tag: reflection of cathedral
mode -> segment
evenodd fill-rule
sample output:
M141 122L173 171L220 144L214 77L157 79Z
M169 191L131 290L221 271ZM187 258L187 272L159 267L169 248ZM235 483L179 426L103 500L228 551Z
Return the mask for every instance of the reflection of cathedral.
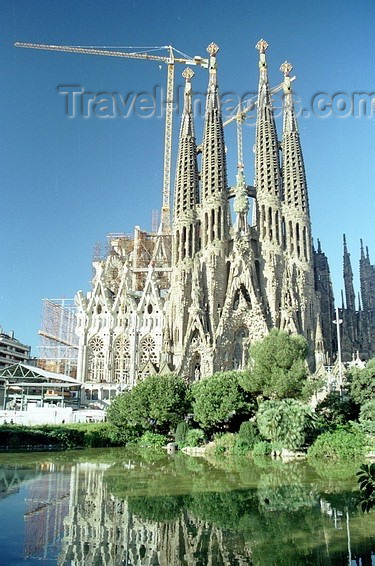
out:
M326 564L351 563L349 557L358 564L371 564L373 521L371 514L364 516L356 507L357 496L346 481L321 480L305 463L292 463L274 466L270 460L266 468L234 461L211 463L179 456L152 461L126 460L121 455L114 461L114 453L101 454L108 463L85 462L80 455L68 457L64 465L52 458L28 470L0 468L0 486L5 496L13 497L14 490L24 485L25 513L19 517L25 524L24 557L54 562L62 566L213 566L220 565L235 566L275 564Z
M176 518L169 521L151 521L134 514L129 507L128 502L114 497L109 491L103 479L105 470L110 467L87 463L74 466L71 472L70 497L69 512L64 521L64 534L59 561L59 565L73 564L81 566L103 565L108 566L127 565L138 566L188 566L198 564L214 566L218 564L239 565L249 564L250 554L245 548L233 549L233 538L222 530L199 519L182 509Z

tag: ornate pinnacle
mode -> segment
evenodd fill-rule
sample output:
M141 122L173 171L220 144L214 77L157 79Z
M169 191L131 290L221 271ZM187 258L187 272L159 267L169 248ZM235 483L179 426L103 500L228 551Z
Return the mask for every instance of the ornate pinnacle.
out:
M260 53L265 53L266 50L268 46L268 44L264 39L260 39L262 40L259 40L255 47L259 50Z
M212 43L209 44L207 48L207 52L212 56L214 56L219 50L219 49L218 45L212 42Z
M287 61L286 61L281 65L279 70L285 75L283 76L288 76L291 71L293 68L293 66Z
M193 69L187 68L183 71L182 75L186 80L190 80L194 75Z

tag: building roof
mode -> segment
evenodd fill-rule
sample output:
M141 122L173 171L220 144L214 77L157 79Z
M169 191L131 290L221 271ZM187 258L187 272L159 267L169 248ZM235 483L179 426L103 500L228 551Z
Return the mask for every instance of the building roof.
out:
M81 382L69 376L62 374L52 372L33 366L28 365L21 363L16 363L0 369L0 379L3 378L7 380L18 381L32 380L34 382L43 383L65 384L68 386L80 386Z

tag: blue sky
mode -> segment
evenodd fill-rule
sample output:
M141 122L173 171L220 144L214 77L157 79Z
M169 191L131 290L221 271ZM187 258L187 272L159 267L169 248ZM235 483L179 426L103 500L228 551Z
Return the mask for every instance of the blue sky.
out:
M171 44L185 53L206 56L206 47L212 40L219 44L219 79L221 92L233 92L239 95L256 90L258 77L256 42L263 36L270 45L267 52L271 84L276 85L282 80L278 67L286 59L292 62L297 79L293 85L307 110L316 93L375 92L375 36L373 29L375 6L373 0L351 3L314 1L226 2L219 0L213 3L183 2L90 1L2 0L0 7L0 63L1 91L0 120L2 135L0 141L1 208L0 285L0 325L7 331L13 329L20 340L32 345L36 356L43 298L73 297L78 289L88 290L91 276L91 261L94 243L105 240L107 232L132 232L135 224L150 229L152 210L160 208L161 198L164 124L161 118L142 119L132 112L128 118L66 117L64 96L58 93L58 85L78 85L87 92L130 93L149 92L165 85L166 68L150 62L20 49L13 48L14 41L71 45L122 46L157 46ZM355 273L358 265L360 236L369 247L375 261L374 197L375 157L375 118L348 116L342 119L334 114L325 118L314 116L299 120L306 167L314 238L319 237L330 261L336 297L342 286L342 233L346 232ZM249 183L253 182L253 159L254 127L249 124L244 133L246 176ZM235 130L229 125L226 129L229 183L234 184L236 157ZM204 91L207 77L204 71L197 69L193 84L195 90ZM176 80L182 84L183 65L177 65ZM201 137L202 119L197 117L197 138Z

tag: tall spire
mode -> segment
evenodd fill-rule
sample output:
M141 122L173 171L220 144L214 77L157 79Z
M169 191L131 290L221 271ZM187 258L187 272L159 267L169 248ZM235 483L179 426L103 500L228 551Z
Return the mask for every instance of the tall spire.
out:
M361 255L359 264L360 268L360 282L361 294L363 310L367 312L373 311L375 308L375 268L371 265L370 261L369 250L366 245L366 255L365 253L363 243L361 239Z
M193 210L199 199L199 183L195 134L192 107L192 91L191 80L194 74L190 68L186 68L182 74L185 79L184 102L184 106L181 123L178 154L176 170L174 208L174 222L176 223Z
M283 88L284 92L283 140L282 138L283 163L283 197L286 204L308 213L309 209L307 188L304 163L294 106L291 85L290 73L293 67L289 62L286 61L279 67L284 76Z
M351 265L350 254L347 248L346 237L344 233L343 238L344 253L343 256L343 272L345 292L346 304L347 309L353 312L355 311L355 297L353 281L353 273Z
M215 43L211 43L207 48L209 55L209 79L206 102L205 118L202 151L202 169L201 173L202 183L202 200L209 200L213 197L218 197L226 199L227 181L225 147L217 77L217 68L216 55L219 49Z
M255 45L259 52L259 67L260 73L259 80L256 131L255 156L255 180L257 196L266 193L279 196L281 192L281 183L278 142L268 78L267 62L265 53L268 46L267 42L262 39Z

